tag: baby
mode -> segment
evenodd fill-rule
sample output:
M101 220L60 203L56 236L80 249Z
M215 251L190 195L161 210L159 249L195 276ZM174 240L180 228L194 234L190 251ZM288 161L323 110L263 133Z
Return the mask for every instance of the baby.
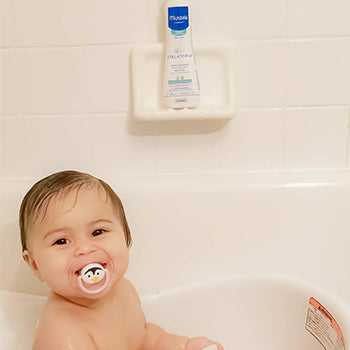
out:
M36 183L24 197L20 210L20 226L23 257L39 280L48 284L51 292L40 319L33 347L34 350L185 350L213 349L224 350L221 345L204 337L189 338L170 334L157 325L145 322L145 318L138 295L131 283L123 277L127 269L131 242L131 237L121 200L107 183L90 175L74 171L64 171L49 176Z

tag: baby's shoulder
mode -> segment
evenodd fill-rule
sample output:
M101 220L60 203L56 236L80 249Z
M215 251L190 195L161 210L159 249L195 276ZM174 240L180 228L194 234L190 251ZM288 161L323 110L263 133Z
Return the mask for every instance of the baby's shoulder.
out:
M137 319L140 323L145 322L144 317L144 313L143 313L141 301L137 292L135 288L131 282L124 277L120 282L121 283L117 298L118 310L127 310L127 314L132 318Z
M139 300L139 297L135 287L133 285L128 279L124 278L122 278L119 283L119 292L121 296L129 298L136 300Z

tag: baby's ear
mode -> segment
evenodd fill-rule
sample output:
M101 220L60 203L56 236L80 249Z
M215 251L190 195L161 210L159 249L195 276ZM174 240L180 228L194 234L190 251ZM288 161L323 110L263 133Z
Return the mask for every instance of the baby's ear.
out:
M23 257L26 262L38 279L42 282L44 282L38 267L33 256L32 255L28 250L24 250L22 254Z

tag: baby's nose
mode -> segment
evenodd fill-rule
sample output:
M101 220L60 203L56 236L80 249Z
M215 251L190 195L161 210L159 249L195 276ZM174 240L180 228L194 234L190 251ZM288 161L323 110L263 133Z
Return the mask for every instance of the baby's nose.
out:
M91 253L95 251L96 251L96 247L90 243L86 241L81 241L83 242L78 242L75 253L76 256L82 255L86 255Z

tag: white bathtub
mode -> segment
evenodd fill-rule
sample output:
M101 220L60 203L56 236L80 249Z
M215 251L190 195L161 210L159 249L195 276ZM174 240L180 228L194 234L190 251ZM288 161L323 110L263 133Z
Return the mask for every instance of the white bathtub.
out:
M309 298L314 297L330 312L341 328L346 348L350 348L350 310L348 305L342 300L319 287L300 280L275 277L231 278L224 279L175 289L144 298L144 309L148 319L161 325L171 332L194 336L199 334L208 336L221 342L227 350L323 350L320 342L306 330ZM326 350L336 350L341 349L333 347Z
M221 340L228 350L238 348L251 350L268 348L281 350L300 349L293 341L307 342L307 350L320 349L316 340L305 331L305 310L309 297L321 295L319 302L328 308L341 325L347 343L349 335L348 309L350 292L350 171L346 169L335 170L255 172L224 174L173 175L122 177L106 179L119 193L125 206L134 242L130 254L130 264L127 275L141 295L164 296L154 300L145 298L145 310L150 320L160 323L171 331L192 334L204 333ZM37 281L21 259L17 225L18 208L22 197L34 180L6 181L0 184L0 236L0 266L12 266L3 270L0 286L0 290L46 296L48 290ZM25 323L27 316L23 316L26 305L32 305L37 313L39 305L28 303L27 297L20 296L15 312L6 312L0 321L8 327L16 327L17 318ZM201 281L220 280L231 275L231 282L220 282L194 290L188 286ZM284 320L298 331L294 338L283 325ZM251 327L249 334L243 329L248 321L242 321L244 310ZM278 276L274 281L257 279L252 276ZM209 309L197 314L196 307L201 310L207 304L204 300L210 300ZM279 338L270 334L274 329L285 336ZM2 303L7 311L12 303ZM253 303L263 300L260 308ZM243 276L246 280L241 282L237 276ZM177 308L177 303L187 306ZM8 292L2 292L2 300ZM281 312L285 307L289 312Z
M314 297L330 312L341 328L346 349L350 347L350 309L346 303L318 286L312 285L299 280L274 277L267 277L243 278L232 277L225 279L185 286L167 290L147 296L142 297L143 306L147 319L162 326L170 332L192 336L199 335L204 335L220 341L227 350L322 350L323 348L319 341L306 330L309 297ZM12 350L30 350L40 312L47 298L2 291L0 295L0 329L1 349ZM332 347L326 350L343 350L343 348Z

